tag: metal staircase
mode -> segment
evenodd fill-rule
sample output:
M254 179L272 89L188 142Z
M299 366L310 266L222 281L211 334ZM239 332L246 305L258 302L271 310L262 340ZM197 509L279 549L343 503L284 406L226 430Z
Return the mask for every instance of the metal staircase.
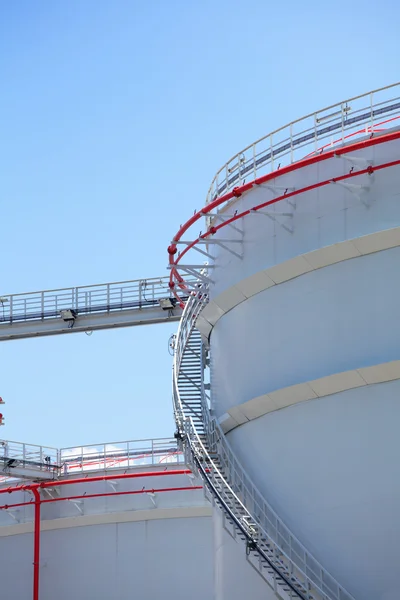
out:
M198 434L203 437L205 433L205 427L203 413L203 396L204 392L203 385L202 342L200 333L195 329L193 329L187 341L184 354L182 355L181 366L178 376L178 384L181 403L186 416L190 416Z
M208 299L208 289L204 286L188 297L175 342L173 377L173 399L177 431L176 436L184 451L187 464L200 474L205 484L204 489L211 502L221 510L224 527L232 537L244 543L246 559L272 588L278 598L285 600L354 600L352 596L330 575L294 536L268 504L249 478L236 458L216 420L210 412L210 404L204 385L205 353L200 334L195 327L197 318Z

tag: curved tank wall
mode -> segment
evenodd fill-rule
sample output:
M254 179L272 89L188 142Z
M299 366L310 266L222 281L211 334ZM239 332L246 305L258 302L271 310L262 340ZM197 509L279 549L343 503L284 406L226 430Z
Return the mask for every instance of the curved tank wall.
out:
M276 600L277 597L272 589L246 559L245 549L244 544L240 543L233 539L224 527L222 514L219 509L215 509L213 514L214 528L214 545L215 579L214 598L218 600L234 600L249 597L253 600Z
M134 597L149 600L156 598L211 598L213 593L213 528L211 507L204 497L202 489L192 489L202 484L186 475L172 475L119 481L86 483L55 487L50 493L56 498L90 494L109 494L113 492L138 491L136 495L103 496L72 501L57 501L42 504L40 575L40 600L65 599L73 598L77 600L92 599L104 600ZM25 506L0 511L0 576L2 598L32 599L33 555L33 506ZM15 492L0 496L1 501L6 496L7 504L16 504L31 501L29 492ZM44 500L52 497L46 492L41 492Z
M250 214L235 223L236 229L226 227L216 233L217 240L236 238L235 253L240 246L241 259L217 244L209 304L201 315L210 327L212 404L222 424L230 411L237 419L227 436L239 458L269 502L315 556L357 600L393 600L398 597L396 577L400 531L396 523L396 509L400 486L396 472L396 457L400 450L395 429L400 410L397 400L400 375L366 382L363 387L345 383L333 392L328 377L400 360L400 326L396 316L399 293L400 239L399 166L387 165L399 157L400 140L391 140L353 151L348 147L348 159L334 157L276 177L270 185L254 187L225 209L227 214L248 209L274 198L277 189L308 189L291 200L284 200L269 207L268 214ZM307 385L316 379L328 392L315 394L291 405L289 387L287 403L274 405L273 394L288 386ZM330 184L311 189L314 184L334 179L371 164L382 168L353 178L350 185ZM253 417L239 419L244 402L250 404L263 395L271 400L268 414L253 412Z

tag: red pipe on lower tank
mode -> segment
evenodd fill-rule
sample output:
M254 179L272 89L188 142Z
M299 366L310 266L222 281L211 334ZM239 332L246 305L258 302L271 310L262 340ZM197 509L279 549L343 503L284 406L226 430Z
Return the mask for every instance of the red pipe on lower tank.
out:
M40 530L41 518L41 497L38 489L38 485L32 485L28 487L34 497L34 542L33 565L33 600L39 600L39 584L40 552Z
M57 487L63 485L70 485L74 484L95 482L111 480L144 478L147 477L156 477L180 475L190 474L192 470L188 469L173 470L156 471L133 473L128 473L90 477L89 476L71 479L60 480L56 479L35 484L33 485L39 488L46 488ZM0 489L0 494L4 494L21 491L28 491L32 489L32 485L21 484Z
M156 488L117 492L106 492L94 494L84 494L77 496L65 497L57 498L41 499L41 504L80 499L86 499L102 497L108 497L128 495L136 495L154 493L163 493L181 491L190 491L203 489L203 486L196 486L192 485L186 487L164 488ZM26 502L11 504L0 505L0 510L5 510L25 506L30 506L34 504L34 502Z
M68 485L120 479L131 479L147 477L154 477L176 475L185 475L192 472L188 469L179 469L179 470L143 472L139 473L129 473L90 477L83 477L74 479L58 481L58 480L44 482L26 485L12 486L0 490L0 494L21 491L31 491L34 497L34 541L33 564L33 600L39 600L40 562L40 536L41 514L41 505L40 488L54 487L61 485ZM18 503L22 506L26 503ZM98 495L91 495L95 497Z

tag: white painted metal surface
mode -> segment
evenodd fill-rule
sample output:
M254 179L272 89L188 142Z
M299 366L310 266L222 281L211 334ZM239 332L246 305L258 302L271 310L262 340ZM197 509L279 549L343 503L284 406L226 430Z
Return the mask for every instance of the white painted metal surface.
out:
M265 581L262 579L244 554L242 545L237 543L228 532L223 515L220 511L214 510L213 514L214 532L214 558L215 580L214 598L230 600L251 597L251 600L276 600L276 595L272 588L265 585Z
M291 210L293 214L291 222L295 232L290 233L281 227L281 223L287 223L289 218L283 218L278 222L267 219L262 215L253 212L241 220L242 234L223 228L212 237L223 242L227 239L236 239L235 250L239 251L242 258L238 258L229 251L229 243L226 249L213 243L212 252L218 268L213 270L215 283L210 286L211 300L257 273L267 273L276 283L318 267L317 263L312 264L302 260L301 255L308 254L326 247L335 250L334 245L352 240L359 240L363 237L394 229L400 225L400 206L397 200L397 188L400 175L400 164L380 169L371 175L365 173L356 178L358 183L367 186L361 196L350 189L332 184L301 193L295 200L283 199L270 207L271 212ZM308 186L331 180L358 170L346 160L332 158L277 176L274 182L286 188L307 189ZM372 166L390 164L400 156L400 138L351 152L352 156L369 161ZM228 212L242 212L275 198L274 191L268 187L256 186L236 200ZM323 266L323 254L316 252L315 259ZM287 272L282 268L287 262ZM368 200L367 207L361 200ZM357 248L352 249L357 256ZM295 207L290 206L295 201Z
M69 599L123 600L132 597L148 600L159 598L173 598L185 600L189 589L194 600L213 598L213 538L211 509L195 479L186 475L164 476L145 477L135 480L104 481L55 487L43 493L41 530L40 600ZM23 600L31 597L32 579L32 558L33 504L0 511L0 574L2 598L17 598ZM0 495L0 504L30 501L32 496L25 492ZM96 498L82 498L75 501L62 499L72 495L99 494ZM119 493L136 492L112 497L114 489ZM168 488L172 491L156 491ZM195 587L192 582L199 579Z
M400 205L398 201L400 140L395 137L348 153L351 160L333 157L277 176L271 184L305 191L293 201L284 199L276 205L276 212L292 212L294 216L271 219L252 212L236 223L242 232L221 229L212 236L218 240L237 238L241 259L218 243L211 245L215 259L209 293L216 306L208 316L211 354L211 402L217 418L232 410L240 418L237 407L257 397L310 381L399 359L397 307L400 254L399 247L376 248L374 253L339 256L338 244L363 244L363 236L386 237L400 226ZM393 600L398 597L397 570L399 531L395 522L399 492L393 459L399 453L392 422L398 422L398 382L392 381L335 393L283 408L245 422L227 435L235 454L264 497L301 542L357 600ZM257 186L231 201L229 215L274 199L274 188ZM329 185L330 181L355 172L369 164L373 169L360 175L356 185ZM250 277L258 292L246 298L242 283ZM322 181L328 181L323 187L307 188ZM310 254L311 264L303 258ZM280 226L290 224L291 231ZM257 279L263 273L262 286Z
M235 453L246 467L249 476L255 479L261 490L292 530L342 584L346 585L356 600L384 598L388 600L398 600L398 582L397 571L400 530L398 517L399 481L397 476L399 447L397 425L400 416L399 401L400 386L398 381L353 389L270 413L232 431L228 436Z
M359 388L400 379L400 359L371 366L333 374L314 380L278 389L254 398L231 408L223 415L219 419L220 426L225 434L246 423L262 416L302 402L313 400L355 388Z
M294 257L246 277L213 298L202 311L196 322L197 327L207 340L210 335L213 327L222 316L246 300L274 286L278 285L305 274L343 261L400 246L400 227L395 227L382 231L374 232L363 236L335 243Z
M202 421L199 426L194 419L192 407L184 402L181 397L182 383L186 378L181 376L205 366L205 357L202 351L197 352L197 362L187 365L186 356L193 357L193 340L198 340L198 334L194 329L197 317L208 298L208 289L204 286L197 290L197 294L190 297L185 309L176 339L174 362L173 389L174 407L179 436L185 449L186 462L199 472L203 479L211 499L222 512L222 517L225 528L234 539L244 542L247 559L280 599L324 600L348 600L352 598L306 549L277 516L251 481L231 450L216 420L210 417L208 400L203 379L203 386L193 382L192 393L202 401ZM219 598L227 598L228 588L218 586ZM219 572L220 580L224 581L224 574ZM219 555L221 565L226 563Z

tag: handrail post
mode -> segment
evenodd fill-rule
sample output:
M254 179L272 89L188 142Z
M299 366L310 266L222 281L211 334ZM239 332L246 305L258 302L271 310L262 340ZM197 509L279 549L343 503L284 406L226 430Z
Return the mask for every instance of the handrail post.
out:
M370 99L371 117L371 124L370 126L371 130L371 134L373 134L374 126L374 119L373 102L373 98L374 92L371 92L370 95Z
M318 135L317 124L318 126L317 119L317 113L314 113L314 149L315 155L318 151ZM343 110L342 112L342 124L343 122ZM342 131L343 129L343 124L342 126Z
M344 143L344 118L345 114L344 105L342 102L341 107L341 129L342 139L342 143Z
M273 142L273 134L271 133L269 137L270 143L270 161L271 167L270 171L272 172L274 169L274 161Z
M294 161L293 160L293 123L290 123L290 161L292 165Z
M143 307L142 306L142 280L139 281L138 290L138 296L139 308Z

